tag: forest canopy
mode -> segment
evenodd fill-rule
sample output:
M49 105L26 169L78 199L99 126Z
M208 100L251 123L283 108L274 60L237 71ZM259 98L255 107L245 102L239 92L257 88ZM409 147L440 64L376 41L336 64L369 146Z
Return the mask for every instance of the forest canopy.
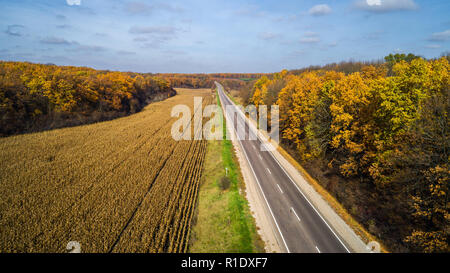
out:
M450 153L449 120L448 116L450 104L449 87L449 64L448 57L432 60L426 60L414 55L397 55L388 55L385 63L329 65L322 69L318 68L292 71L283 71L270 76L263 76L254 83L246 103L273 105L278 104L280 111L280 127L283 145L290 148L306 166L310 166L323 185L361 222L373 233L383 240L392 251L448 252L450 235L449 195ZM319 172L314 165L321 166Z
M39 131L49 129L82 124L110 119L139 111L145 105L154 100L158 100L175 94L168 81L160 77L144 74L103 71L95 70L90 68L36 64L21 62L8 62L0 61L0 137L19 133Z

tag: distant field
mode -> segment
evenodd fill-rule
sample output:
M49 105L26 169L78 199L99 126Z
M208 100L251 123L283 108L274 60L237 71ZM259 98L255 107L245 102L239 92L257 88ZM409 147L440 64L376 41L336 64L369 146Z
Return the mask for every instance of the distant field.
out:
M240 80L247 82L249 82L253 80L255 80L255 78L240 78Z
M0 139L0 252L65 252L68 241L80 242L82 252L185 252L195 203L206 149L206 141L174 141L170 135L171 126L176 119L170 116L171 107L178 104L186 104L193 108L193 95L205 97L204 103L211 103L210 90L178 90L178 95L161 102L151 104L137 114L107 122L4 138Z

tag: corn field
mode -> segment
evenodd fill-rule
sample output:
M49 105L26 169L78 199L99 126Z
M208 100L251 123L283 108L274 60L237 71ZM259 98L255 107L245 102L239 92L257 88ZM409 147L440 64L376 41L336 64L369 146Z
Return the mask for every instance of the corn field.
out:
M67 252L66 245L71 241L80 242L82 252L187 252L190 229L206 148L206 141L175 141L171 135L171 127L176 118L170 115L171 108L178 104L187 104L193 110L194 96L202 96L204 104L212 103L210 90L184 90L178 90L178 95L167 100L149 105L140 113L111 121L88 125L4 138L0 139L0 252Z

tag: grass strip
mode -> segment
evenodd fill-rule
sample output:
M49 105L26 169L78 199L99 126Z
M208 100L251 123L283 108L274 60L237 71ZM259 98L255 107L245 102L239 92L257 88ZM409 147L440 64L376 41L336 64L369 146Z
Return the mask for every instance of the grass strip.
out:
M209 140L208 144L204 168L202 176L196 215L191 235L189 252L195 253L200 252L247 253L264 252L264 244L258 233L255 221L251 214L245 195L245 186L233 145L230 140L225 139L220 141L216 140ZM229 189L222 190L219 185L219 180L226 175L231 181ZM226 132L225 119L224 121L224 137ZM217 103L220 107L220 102L217 95Z

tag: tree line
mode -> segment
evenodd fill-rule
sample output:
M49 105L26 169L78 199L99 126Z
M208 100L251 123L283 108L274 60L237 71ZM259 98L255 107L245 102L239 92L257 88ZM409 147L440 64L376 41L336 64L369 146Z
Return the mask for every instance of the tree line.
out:
M26 63L27 62L10 62L0 61L0 136L6 136L14 134L71 126L111 119L139 111L147 104L153 100L157 100L176 94L169 82L163 78L147 74L101 71L82 67L62 66Z
M173 87L188 88L211 88L215 86L214 82L218 81L232 89L239 89L246 85L246 82L256 80L266 74L257 73L253 74L247 73L224 73L202 74L188 74L166 73L161 74L155 74L162 77L170 82Z
M412 55L396 55L386 56L385 62L366 64L362 63L338 65L334 64L319 68L291 71L284 70L271 76L263 76L254 83L245 102L257 105L279 105L282 145L292 152L323 186L341 202L353 216L372 233L380 238L391 251L450 252L449 243L450 236L449 193L450 156L449 117L450 98L449 93L449 57L428 60Z

